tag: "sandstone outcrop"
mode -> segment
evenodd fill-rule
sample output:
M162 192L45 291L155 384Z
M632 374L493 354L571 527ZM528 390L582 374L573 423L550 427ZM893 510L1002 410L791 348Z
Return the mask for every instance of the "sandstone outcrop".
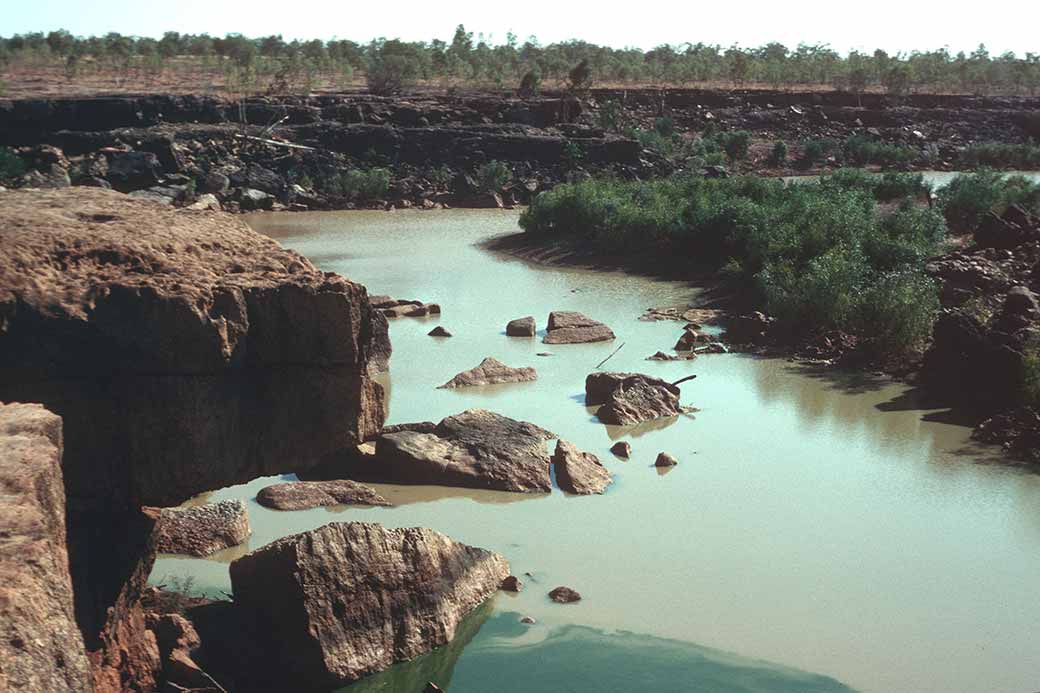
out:
M561 489L569 493L582 495L591 494L602 494L612 481L612 477L595 455L582 451L568 441L560 439L557 443L552 459L555 471L557 483Z
M609 327L578 312L562 311L554 311L549 314L547 326L547 333L542 342L548 344L569 344L605 341L613 340L615 336L613 332Z
M62 419L36 404L0 404L0 589L0 690L16 690L78 693L92 690L90 665L82 636L75 621L72 586L66 549L65 496L61 467L62 447Z
M520 337L533 337L536 333L536 324L533 316L518 318L510 321L506 327L506 332L507 336Z
M679 401L680 390L678 386L656 378L640 374L609 372L597 372L589 375L586 380L586 406L599 406L596 412L597 418L604 423L614 425L630 425L657 418L674 416L685 411Z
M559 603L573 603L581 600L581 594L571 588L564 586L560 586L549 592L549 596L552 601Z
M482 386L484 385L535 381L538 377L535 369L531 367L512 368L491 357L487 357L480 364L472 369L459 373L446 383L440 386L439 389L452 389L460 387Z
M246 507L242 501L235 499L184 508L164 508L159 513L155 528L155 547L158 552L203 557L246 541L251 533Z
M372 488L350 480L332 480L330 481L306 481L282 483L265 487L258 492L257 501L260 505L273 509L291 511L341 504L383 506L390 506L389 502Z
M0 195L0 399L42 402L63 418L66 450L62 465L68 511L68 546L77 620L93 664L96 691L152 687L158 663L138 602L152 563L152 519L139 513L140 505L173 506L198 492L286 470L287 459L302 470L332 453L355 446L380 429L384 415L382 391L367 375L375 321L364 287L318 269L305 258L252 231L239 220L218 212L174 210L102 189L77 187L46 191L16 190Z
M327 689L348 683L399 661L411 659L451 640L463 618L497 590L509 571L507 561L495 553L461 544L433 530L423 528L391 529L368 523L336 523L278 540L233 562L229 568L236 607L258 638L273 678L292 682L296 690Z
M361 481L451 486L521 492L551 492L550 459L546 451L546 441L556 437L553 433L527 422L517 421L487 410L471 409L443 419L430 432L424 423L414 431L403 425L396 432L381 434L375 438L375 454L347 456L334 467L336 475Z

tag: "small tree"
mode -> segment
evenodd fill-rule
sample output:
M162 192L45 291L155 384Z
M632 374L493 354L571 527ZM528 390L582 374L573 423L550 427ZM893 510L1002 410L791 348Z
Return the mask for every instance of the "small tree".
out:
M531 69L523 74L518 90L518 95L522 98L529 98L538 94L540 90L541 77L537 70Z
M500 192L512 176L511 170L507 164L496 160L493 160L478 167L476 172L477 186L480 191L488 193L496 193Z
M568 77L568 87L570 91L576 94L582 94L588 91L592 85L592 72L587 59L582 59L575 67L570 70Z

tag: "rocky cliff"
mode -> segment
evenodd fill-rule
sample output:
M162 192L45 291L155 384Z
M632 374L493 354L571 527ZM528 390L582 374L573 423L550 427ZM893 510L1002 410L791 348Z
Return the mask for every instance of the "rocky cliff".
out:
M0 404L0 576L0 690L49 691L91 691L90 666L74 616L72 587L66 550L65 501L61 467L62 449L62 420L37 404Z
M66 450L63 466L68 509L69 555L78 621L98 671L124 669L141 623L134 606L150 566L152 520L138 512L141 505L172 505L200 491L282 471L302 469L379 431L383 418L382 389L367 377L375 316L363 286L317 269L306 259L251 231L239 220L219 213L171 209L104 190L74 187L66 190L0 192L0 400L41 402L64 419ZM105 675L106 685L124 685L116 675Z

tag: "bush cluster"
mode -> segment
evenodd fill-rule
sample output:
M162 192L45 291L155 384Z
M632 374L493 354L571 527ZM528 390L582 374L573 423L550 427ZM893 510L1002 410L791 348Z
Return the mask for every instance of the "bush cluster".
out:
M21 158L13 151L6 147L0 147L0 182L9 182L25 173L26 168Z
M489 193L496 193L500 192L512 176L511 170L507 164L494 160L479 166L476 171L477 188L482 192Z
M684 259L693 267L737 273L754 285L760 306L799 331L838 329L859 335L882 354L900 354L918 347L927 336L938 307L937 288L923 272L924 259L936 253L946 234L942 215L907 198L892 211L883 214L876 200L876 189L848 173L819 182L785 185L782 181L753 177L719 179L685 176L646 182L594 180L559 186L537 198L519 220L526 233L581 236L611 251L647 250ZM914 190L913 180L900 184Z
M969 146L960 151L958 156L959 164L964 168L980 168L978 167L1033 169L1040 167L1040 146L1033 142L1021 144L993 143L983 143Z
M387 194L391 178L390 171L379 167L366 170L356 169L349 170L336 175L326 180L324 187L325 192L357 200L371 200L383 198Z
M1010 205L1018 204L1036 213L1040 213L1040 184L1034 183L1020 175L1009 176L990 170L983 170L975 173L959 175L938 192L939 201L948 225L954 233L969 233L974 231L989 211L1001 215Z

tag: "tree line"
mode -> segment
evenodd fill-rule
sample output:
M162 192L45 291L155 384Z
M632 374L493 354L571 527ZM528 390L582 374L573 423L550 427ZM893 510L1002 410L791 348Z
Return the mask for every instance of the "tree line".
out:
M577 65L584 65L598 85L613 85L770 87L777 89L834 89L854 92L881 91L897 95L910 93L1037 94L1040 90L1040 53L991 55L984 45L969 53L946 50L890 54L884 51L840 53L827 45L801 44L793 49L776 42L754 48L696 43L662 45L647 51L635 48L615 48L574 40L543 45L533 36L522 42L511 32L502 43L468 31L460 23L451 39L412 42L381 38L364 43L347 40L285 40L279 35L251 38L232 33L223 37L167 32L159 39L110 33L100 36L78 37L63 30L0 37L0 68L23 65L62 64L70 81L84 69L145 70L156 74L186 62L221 71L244 92L276 87L308 88L319 78L347 83L364 75L374 87L390 91L420 82L515 89L523 81L536 90L540 84L565 83Z

